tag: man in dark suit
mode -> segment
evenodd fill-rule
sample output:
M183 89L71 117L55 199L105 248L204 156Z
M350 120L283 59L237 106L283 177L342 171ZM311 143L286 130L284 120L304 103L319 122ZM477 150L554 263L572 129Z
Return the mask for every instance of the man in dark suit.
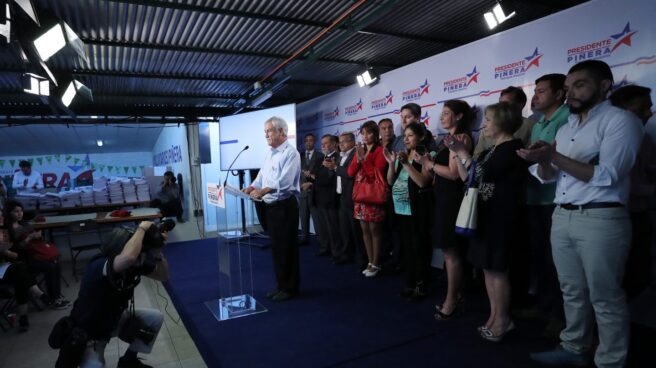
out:
M321 149L324 155L324 159L316 174L313 186L313 203L315 207L314 225L317 232L319 243L319 252L316 254L320 256L334 255L340 251L341 238L338 231L339 227L337 212L338 211L339 199L336 192L336 182L337 176L335 170L335 163L339 158L339 153L337 149L338 140L336 136L327 134L321 138Z
M307 133L304 138L305 151L301 155L301 166L300 189L301 187L299 208L301 228L301 237L299 240L299 245L305 245L309 243L310 216L315 217L310 199L312 195L313 176L315 175L323 160L323 154L316 152L315 147L316 137L311 133Z
M359 266L363 269L367 264L367 259L364 252L364 247L360 225L358 220L354 219L354 207L352 196L354 181L353 177L348 176L347 170L352 161L355 157L355 135L351 132L346 132L341 134L339 138L340 158L335 164L337 176L336 191L339 197L339 211L338 215L339 223L339 231L341 235L341 247L334 256L336 264L341 264L350 263L354 256Z

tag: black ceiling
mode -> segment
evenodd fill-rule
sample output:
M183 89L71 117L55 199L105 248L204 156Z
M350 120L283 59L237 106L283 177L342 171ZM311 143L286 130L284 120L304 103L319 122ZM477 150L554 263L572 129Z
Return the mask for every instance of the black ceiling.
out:
M93 90L94 102L77 102L70 108L76 115L141 116L224 116L235 112L235 102L253 92L253 83L263 78L321 32L357 2L350 0L239 0L33 0L38 12L49 12L64 20L85 42L89 63L68 53L58 53L46 63L59 76L74 76ZM356 75L367 64L380 74L490 35L481 15L495 5L495 0L366 0L335 28L321 37L309 48L263 82L266 88L278 84L273 97L264 103L263 107L304 101L352 84ZM36 97L21 92L20 75L30 67L23 63L13 48L3 47L0 51L0 111L3 116L32 115L53 115L53 109ZM517 15L493 31L498 32L545 16L584 2L564 0L515 1ZM15 24L12 31L21 32Z

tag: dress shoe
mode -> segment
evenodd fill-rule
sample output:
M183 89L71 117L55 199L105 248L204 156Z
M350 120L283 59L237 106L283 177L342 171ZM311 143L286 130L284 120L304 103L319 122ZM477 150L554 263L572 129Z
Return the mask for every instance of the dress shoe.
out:
M364 275L369 278L374 277L378 274L381 269L380 267L375 265L371 265L365 272Z
M281 291L272 297L273 302L274 301L279 302L286 301L293 298L295 295L292 293L284 291Z
M531 353L530 355L531 359L538 362L546 365L559 366L564 366L585 367L589 365L590 361L587 355L583 353L577 353L569 351L559 346L554 350L537 353Z
M274 290L267 292L266 297L266 298L271 299L281 291L278 290Z

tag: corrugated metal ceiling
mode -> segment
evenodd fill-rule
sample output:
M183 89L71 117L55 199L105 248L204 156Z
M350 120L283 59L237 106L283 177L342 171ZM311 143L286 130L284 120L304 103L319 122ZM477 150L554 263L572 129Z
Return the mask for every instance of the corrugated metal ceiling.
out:
M187 116L227 115L234 111L233 104L252 89L252 85L320 32L356 2L349 0L265 0L218 1L202 0L34 0L38 12L50 11L67 22L85 43L89 63L68 53L58 53L46 63L59 76L74 75L94 91L94 103L76 103L71 110L82 115L149 115L156 111L158 115ZM382 73L489 35L481 15L495 4L494 0L413 0L397 1L393 8L380 14L375 13L389 0L369 0L353 13L348 24L365 24L360 32L352 32L344 26L327 34L310 51L321 50L324 45L333 45L314 61L304 63L307 53L290 63L286 70L292 72L288 81L264 106L303 101L351 84L366 63ZM52 110L37 99L22 96L19 79L25 67L13 48L0 49L0 105L4 115L31 113L51 115ZM519 13L498 30L513 27L586 1L547 0L529 1L515 1ZM333 46L342 37L343 41Z

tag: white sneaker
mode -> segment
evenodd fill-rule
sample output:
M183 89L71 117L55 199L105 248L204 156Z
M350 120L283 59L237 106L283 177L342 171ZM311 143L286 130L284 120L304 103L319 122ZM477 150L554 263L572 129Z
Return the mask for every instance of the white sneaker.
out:
M369 272L369 268L374 265L370 263L368 263L367 268L365 268L362 272L363 275L366 275L367 272Z

